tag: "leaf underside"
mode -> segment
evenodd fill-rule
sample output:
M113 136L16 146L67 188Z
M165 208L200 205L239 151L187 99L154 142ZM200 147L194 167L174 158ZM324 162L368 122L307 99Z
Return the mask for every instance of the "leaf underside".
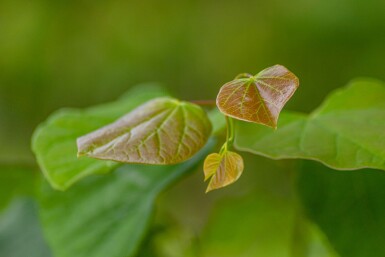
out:
M291 97L299 86L299 80L295 75L283 66L279 65L275 65L264 70L254 76L250 76L246 78L239 78L227 83L221 88L217 98L217 105L221 112L228 116L241 120L265 125L276 128L279 114L286 103Z
M205 181L210 179L208 187L206 191L207 192L227 186L233 183L238 180L242 173L244 168L243 160L241 156L234 152L229 151L225 151L223 154L213 153L207 156L204 163L204 167Z
M263 127L240 122L236 124L236 132L235 147L239 150L266 156L274 159L297 158L309 159L319 161L334 169L350 169L372 168L385 170L385 84L370 80L362 80L351 83L348 87L341 89L330 95L319 109L309 115L287 112L282 113L280 120L279 127L275 132Z
M206 114L202 108L194 104L183 102L170 98L157 98L146 103L138 107L113 123L91 133L81 137L77 140L79 156L88 156L93 158L117 161L127 163L157 164L162 165L179 163L186 160L192 156L204 146L210 136L211 130L211 124Z

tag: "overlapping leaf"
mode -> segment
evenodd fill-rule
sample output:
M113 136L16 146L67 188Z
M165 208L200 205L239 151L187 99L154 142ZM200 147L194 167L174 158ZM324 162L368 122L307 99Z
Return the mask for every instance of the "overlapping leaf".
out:
M86 178L75 185L65 192L56 191L46 186L42 190L40 202L41 207L40 211L45 235L56 257L130 257L135 255L146 232L152 215L154 202L159 193L175 181L194 169L207 153L213 144L209 143L204 149L191 159L186 162L177 165L167 166L139 165L122 165L109 175L97 175Z
M33 135L32 147L40 167L50 184L56 189L64 190L82 178L91 174L108 172L115 168L117 164L113 162L102 161L89 158L77 159L77 152L76 139L79 137L106 125L112 122L141 104L155 97L165 96L166 92L159 87L152 85L142 85L132 90L128 91L126 95L114 102L93 107L84 110L68 109L61 110L51 115L47 121L40 125Z
M253 124L237 122L236 129L235 148L276 159L293 158L300 158L316 160L336 169L360 169L366 167L385 170L385 85L376 81L368 80L361 80L352 83L347 87L339 90L330 95L321 107L309 116L291 112L283 113L280 119L279 128L275 131Z
M183 102L170 98L159 98L150 101L138 107L134 110L113 123L91 133L77 139L78 147L78 154L100 159L105 159L128 163L161 164L172 164L181 162L186 160L192 156L205 145L211 132L211 123L203 109L194 104Z
M221 88L217 98L217 105L221 112L236 119L262 124L276 128L279 114L285 104L291 97L299 86L299 82L296 76L283 66L279 65L275 65L262 71L255 76L247 75L242 78L236 79L226 84Z
M242 173L244 168L243 160L241 156L237 153L225 150L227 151L220 154L216 153L213 153L207 156L204 163L204 167L205 181L210 179L210 182L206 191L207 192L216 189L221 188L233 183L238 180Z

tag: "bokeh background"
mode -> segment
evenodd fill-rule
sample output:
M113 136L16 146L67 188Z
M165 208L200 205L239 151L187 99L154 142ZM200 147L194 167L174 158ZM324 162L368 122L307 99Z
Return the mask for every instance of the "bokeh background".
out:
M1 0L0 5L0 162L7 164L20 163L28 165L34 163L34 158L30 150L30 138L35 127L53 111L62 107L82 107L113 100L130 88L139 83L154 81L164 84L176 97L189 100L204 99L214 99L220 86L242 72L256 73L262 69L275 64L285 65L300 78L300 88L287 106L288 109L309 112L318 106L329 92L348 83L351 79L359 77L373 77L385 81L385 1L371 0L285 0L256 1L249 0L223 1L206 0L124 1L119 0L101 1L63 1ZM291 183L295 172L287 170L291 163L270 161L263 158L253 157L247 161L247 169L238 183L217 193L205 195L200 171L170 190L159 200L158 222L167 220L185 233L199 234L212 215L214 206L237 196L250 195L251 190L261 197L292 194Z

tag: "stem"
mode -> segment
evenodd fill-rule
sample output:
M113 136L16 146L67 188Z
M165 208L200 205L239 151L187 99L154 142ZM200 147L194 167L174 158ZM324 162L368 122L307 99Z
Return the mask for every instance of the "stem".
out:
M214 100L191 100L190 102L194 104L200 105L203 106L214 106L216 105L216 101Z
M232 118L228 116L224 116L226 117L227 133L227 140L226 140L229 147L231 147L233 143L234 139L234 123Z
M226 127L227 131L226 136L226 140L222 147L220 151L220 154L222 154L232 147L234 140L234 125L233 120L231 117L227 116L225 116L226 122Z

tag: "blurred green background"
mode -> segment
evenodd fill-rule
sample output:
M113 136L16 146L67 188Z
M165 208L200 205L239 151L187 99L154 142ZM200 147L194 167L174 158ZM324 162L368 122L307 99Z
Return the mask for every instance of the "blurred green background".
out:
M30 148L30 138L35 127L53 111L62 107L83 107L115 99L129 88L139 83L153 81L162 83L178 98L190 100L215 98L220 86L242 72L256 73L264 68L277 64L285 65L300 78L300 88L289 103L287 109L309 112L319 105L327 94L335 88L343 86L355 77L373 77L385 81L385 1L371 0L297 0L287 1L281 0L259 1L245 0L229 1L198 0L134 1L61 1L1 0L0 5L0 163L7 164L21 163L27 165L35 163ZM253 194L263 198L292 194L290 178L294 174L283 167L287 164L254 157L248 161L244 175L236 185L213 194L205 195L200 171L175 187L161 198L158 221L170 219L185 231L198 234L206 223L213 205L226 199Z

